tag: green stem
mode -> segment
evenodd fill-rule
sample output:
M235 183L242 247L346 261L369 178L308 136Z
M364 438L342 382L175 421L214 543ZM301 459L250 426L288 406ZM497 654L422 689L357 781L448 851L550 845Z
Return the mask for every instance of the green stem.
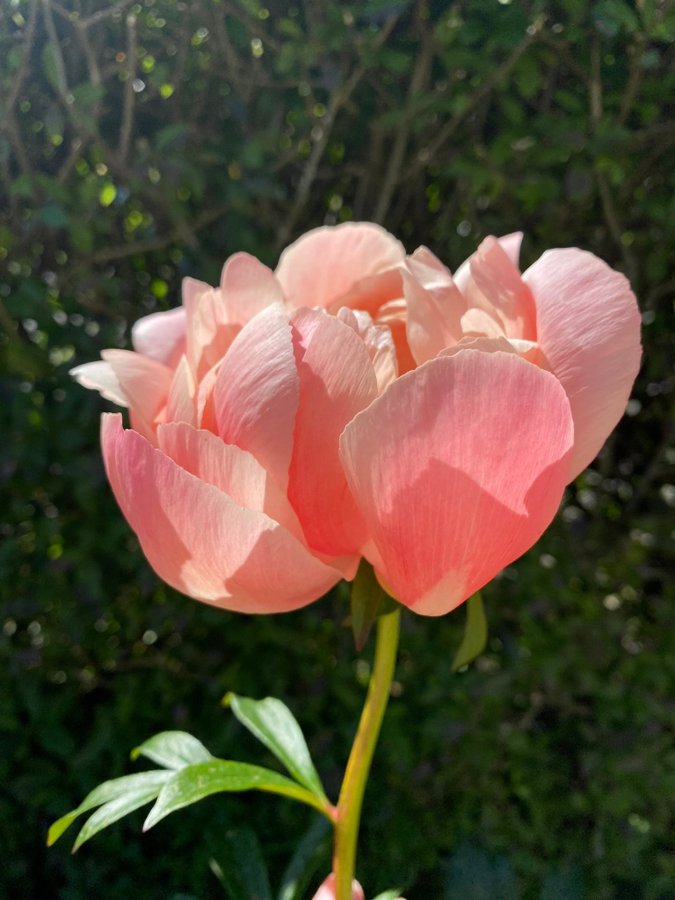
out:
M372 759L389 697L396 659L398 645L400 621L400 607L394 611L379 617L377 623L375 658L366 701L348 762L339 797L334 835L333 871L336 877L336 900L352 900L352 880L354 876L357 842L363 797Z

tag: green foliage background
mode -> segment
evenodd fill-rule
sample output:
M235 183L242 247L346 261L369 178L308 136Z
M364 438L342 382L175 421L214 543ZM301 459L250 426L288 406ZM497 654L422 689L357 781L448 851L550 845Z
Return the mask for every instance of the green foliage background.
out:
M303 724L327 788L335 794L364 693L371 648L356 655L345 627L346 601L342 589L298 614L258 619L218 612L179 596L156 581L106 487L96 442L101 400L70 382L67 369L110 346L128 346L130 324L140 315L176 304L185 274L216 282L225 257L242 248L273 264L280 249L308 227L355 218L380 220L412 249L425 242L454 269L485 234L524 229L527 265L549 246L580 245L628 273L643 308L645 363L625 420L595 463L569 490L556 522L537 547L484 591L492 635L486 652L468 672L452 675L449 662L461 638L463 611L435 621L406 616L396 685L367 798L359 873L370 895L398 883L414 898L666 898L675 895L673 793L675 789L674 384L675 128L667 100L675 95L675 11L667 0L472 2L191 0L112 4L91 0L5 0L0 6L0 662L0 895L15 898L210 898L224 895L206 861L244 821L255 827L273 873L278 874L310 820L305 809L270 798L212 798L140 837L140 816L119 824L71 859L64 844L45 850L46 827L102 779L135 770L127 751L155 731L177 727L197 734L214 753L269 765L270 759L218 704L226 690L283 697Z

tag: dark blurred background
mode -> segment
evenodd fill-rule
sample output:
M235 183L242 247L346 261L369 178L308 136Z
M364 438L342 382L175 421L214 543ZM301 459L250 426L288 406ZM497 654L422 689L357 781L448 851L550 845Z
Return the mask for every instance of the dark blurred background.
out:
M438 621L406 615L396 684L366 801L359 874L371 894L398 883L410 900L463 898L559 900L674 897L675 679L673 324L675 237L675 7L659 0L425 2L305 0L150 0L141 4L95 0L3 0L0 4L0 744L0 895L15 898L223 898L207 859L225 853L230 830L253 825L275 881L312 817L304 808L269 797L214 797L140 836L141 814L110 828L71 858L69 837L47 851L46 828L102 779L137 770L127 752L150 734L170 727L194 731L214 753L269 764L270 758L218 704L225 690L282 697L301 720L329 790L335 795L364 694L372 646L356 654L344 623L348 609L342 589L302 612L281 617L253 618L215 611L178 595L157 581L112 499L100 464L97 431L103 400L71 383L67 370L109 346L129 347L129 326L141 315L179 303L181 277L193 275L216 284L225 257L243 248L273 265L281 248L311 226L361 218L380 221L412 249L424 242L454 269L486 234L525 230L524 265L551 246L577 245L594 251L630 277L643 311L645 362L624 420L592 467L569 489L557 521L539 544L484 591L491 632L487 650L468 671L453 676L449 664L463 632L463 610Z

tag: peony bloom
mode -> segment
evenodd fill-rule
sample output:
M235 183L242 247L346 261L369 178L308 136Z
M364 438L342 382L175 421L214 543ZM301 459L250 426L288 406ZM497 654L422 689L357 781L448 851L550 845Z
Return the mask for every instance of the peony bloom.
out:
M275 273L245 253L228 259L218 289L186 278L181 309L142 318L132 331L134 351L104 350L103 361L76 368L76 379L130 410L130 429L123 429L120 415L103 416L102 441L107 474L119 503L157 573L187 595L230 609L251 612L287 611L316 600L341 577L352 578L361 555L369 559L387 591L419 614L439 615L453 609L537 541L555 514L564 488L595 455L622 413L640 361L639 314L626 279L581 250L551 250L521 276L516 265L520 235L487 239L454 276L424 247L407 257L401 244L376 224L350 223L307 233L283 252Z

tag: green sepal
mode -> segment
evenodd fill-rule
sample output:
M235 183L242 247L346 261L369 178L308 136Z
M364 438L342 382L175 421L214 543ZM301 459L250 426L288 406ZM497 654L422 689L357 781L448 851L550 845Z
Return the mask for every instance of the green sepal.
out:
M396 602L383 588L377 579L373 567L364 559L361 563L354 579L351 584L350 604L351 624L356 650L361 651L367 642L373 625L377 617L391 612L396 607Z
M487 623L481 596L478 592L469 598L466 605L467 609L466 624L463 639L455 654L450 671L455 672L467 665L480 655L485 648L487 641Z

